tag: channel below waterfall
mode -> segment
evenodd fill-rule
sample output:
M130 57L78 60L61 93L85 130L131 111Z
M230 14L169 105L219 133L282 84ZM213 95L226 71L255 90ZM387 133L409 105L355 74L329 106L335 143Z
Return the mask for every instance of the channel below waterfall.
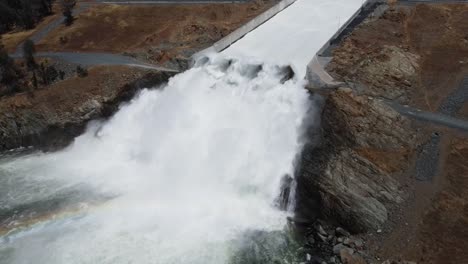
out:
M275 202L280 194L280 181L286 175L293 175L295 159L304 143L304 127L315 111L313 102L304 87L305 66L317 49L337 28L335 17L328 18L326 14L339 13L345 18L351 15L362 2L355 0L328 1L300 0L221 54L212 55L189 70L174 77L163 87L144 90L106 122L95 122L66 149L53 153L34 153L23 156L0 159L0 213L12 215L11 222L2 222L0 229L0 263L94 264L147 263L170 264L213 264L232 263L244 235L250 232L283 232L288 211L280 210ZM291 46L262 37L269 34L283 39L277 26L295 25L285 22L289 16L289 21L300 21L307 30L301 30L289 38ZM280 45L281 58L267 57L251 58L245 54L264 54L255 49L272 49L266 44L249 42L251 38L267 40L272 45ZM300 41L302 45L316 34L309 49L300 51L294 43ZM293 66L297 76L290 78L290 72L284 66L289 64ZM30 220L21 222L22 216Z
M293 161L302 144L300 140L303 120L311 106L307 93L299 80L284 81L288 72L280 67L268 65L252 65L241 61L213 58L205 65L193 68L171 79L166 87L143 91L106 123L93 125L67 149L54 154L35 154L0 165L0 170L10 176L10 190L2 190L2 201L10 200L10 204L46 200L58 193L85 192L84 196L73 197L81 202L72 209L67 209L24 230L12 232L4 238L0 251L8 263L64 263L228 263L230 242L246 230L281 230L285 224L285 213L275 207L274 202L280 191L279 185L282 176L293 173ZM31 190L20 191L13 188L27 181Z

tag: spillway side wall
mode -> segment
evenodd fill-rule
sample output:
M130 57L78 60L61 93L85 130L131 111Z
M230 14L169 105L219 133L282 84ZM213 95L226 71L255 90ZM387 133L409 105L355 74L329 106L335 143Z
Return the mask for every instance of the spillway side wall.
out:
M224 50L242 38L250 32L254 30L263 24L298 0L283 0L278 3L269 9L226 36L215 43L210 47L194 54L192 57L192 61L195 61L199 58L208 53L216 52L220 52Z
M363 4L338 30L322 47L315 55L311 62L307 65L306 76L310 88L335 88L343 84L337 81L327 72L325 68L332 58L331 52L334 46L338 45L345 36L353 31L353 29L369 16L378 17L384 13L387 8L386 1L384 0L366 0Z

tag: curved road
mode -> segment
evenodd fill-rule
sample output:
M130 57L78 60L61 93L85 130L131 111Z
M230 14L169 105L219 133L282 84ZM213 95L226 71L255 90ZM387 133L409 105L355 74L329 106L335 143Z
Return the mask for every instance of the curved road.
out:
M176 70L167 68L143 62L136 59L132 57L122 55L107 53L90 53L68 52L39 52L35 54L35 57L43 57L56 59L71 63L78 64L85 66L102 65L122 65L141 68L158 70L160 71L175 72L179 72ZM22 54L15 54L17 53L11 55L12 58L18 58L22 57Z
M40 52L35 55L41 57L48 57L87 66L96 65L121 65L166 71L177 72L177 70L162 67L144 62L128 56L109 53L90 53L68 52ZM117 4L122 5L145 4L186 4L215 3L238 3L252 1L250 0L169 0L156 0L134 1L122 1L116 0L112 1L98 0L90 2L82 2L73 10L74 16L76 16L91 6L102 4ZM43 28L37 31L29 38L36 44L65 21L63 16L60 16L54 20ZM17 48L14 53L9 56L14 58L18 58L23 56L23 42Z

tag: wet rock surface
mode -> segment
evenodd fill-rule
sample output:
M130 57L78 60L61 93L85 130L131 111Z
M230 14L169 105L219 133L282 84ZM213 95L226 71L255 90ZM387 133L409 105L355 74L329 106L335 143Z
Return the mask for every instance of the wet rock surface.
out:
M305 255L305 263L317 263L321 264L326 263L334 264L347 263L360 263L367 263L365 259L367 255L365 248L364 242L360 237L351 235L351 233L340 227L335 227L332 225L326 223L326 221L319 220L305 229L305 242L302 251Z
M275 263L296 263L298 256L299 246L292 237L290 232L286 230L284 231L273 231L269 232L265 231L254 230L252 231L247 231L234 241L233 245L234 251L229 262L231 264L252 264Z

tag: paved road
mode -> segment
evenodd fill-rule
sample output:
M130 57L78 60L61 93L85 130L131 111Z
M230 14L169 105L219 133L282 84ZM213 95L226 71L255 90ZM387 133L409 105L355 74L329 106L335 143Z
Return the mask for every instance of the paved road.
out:
M139 61L131 57L121 55L106 53L84 53L62 52L42 52L35 55L39 57L48 57L74 63L88 66L95 65L123 65L151 69L176 72L173 70ZM171 0L162 0L128 1L112 0L114 1L96 0L92 2L82 2L73 11L75 16L76 16L86 10L91 6L99 4L118 4L122 5L141 4L180 4L211 3L232 3L247 2L252 0ZM41 29L35 32L30 38L35 44L39 42L65 21L63 16L57 16L59 17ZM23 51L23 44L22 42L11 56L15 58L22 57Z
M163 67L142 62L132 57L115 54L107 53L89 53L67 52L39 52L34 56L39 57L45 57L52 58L72 63L86 66L101 65L123 65L142 68L173 72L178 72L175 70ZM18 58L22 56L19 54L13 54L12 58Z
M387 102L390 106L401 114L422 121L444 126L457 129L464 132L468 133L468 121L454 117L465 103L468 101L468 75L461 83L458 88L445 99L440 106L437 113L427 112L417 109L401 105L392 101ZM417 180L424 181L429 181L437 175L439 171L440 146L442 134L438 132L434 131L430 139L422 145L416 161L416 169L415 176Z
M441 138L442 135L436 132L434 132L431 137L427 142L423 144L420 150L418 157L416 161L416 167L415 176L417 180L422 181L428 181L435 177L438 174L439 170L440 148Z
M64 16L59 15L57 18L43 28L35 32L29 39L33 41L35 43L37 43L50 33L51 31L55 29L64 22ZM90 5L88 3L84 3L79 5L73 10L73 15L76 16L87 9ZM21 55L23 52L23 44L25 43L21 43L17 48L14 54Z
M434 124L456 129L466 132L468 132L468 121L461 119L456 118L445 114L422 111L418 109L406 106L403 106L395 102L391 101L385 102L394 109L401 114L421 121L428 122Z
M446 98L446 99L440 106L438 110L438 112L448 115L454 115L458 113L459 111L463 106L466 101L468 101L468 76L463 79L458 88Z
M461 109L468 99L468 75L456 90L446 98L439 108L437 113L426 112L411 107L403 106L393 101L386 101L387 104L401 114L417 120L456 129L468 134L468 121L457 118L453 116ZM439 168L440 146L441 134L434 130L431 139L424 143L421 147L416 163L416 179L423 181L430 181L437 173ZM347 26L342 32L330 40L330 46L325 49L319 56L324 56L328 57L332 56L331 52L333 48L341 43L345 36L351 33L355 27L362 23L368 15L376 9L380 1L371 2L367 7L363 7L354 19ZM468 3L468 0L400 0L398 4L408 5L412 5L420 3ZM311 68L311 73L315 73L316 77L324 82L324 78L320 78L320 72L325 70L323 65L316 63L316 69ZM313 85L312 79L309 79Z

